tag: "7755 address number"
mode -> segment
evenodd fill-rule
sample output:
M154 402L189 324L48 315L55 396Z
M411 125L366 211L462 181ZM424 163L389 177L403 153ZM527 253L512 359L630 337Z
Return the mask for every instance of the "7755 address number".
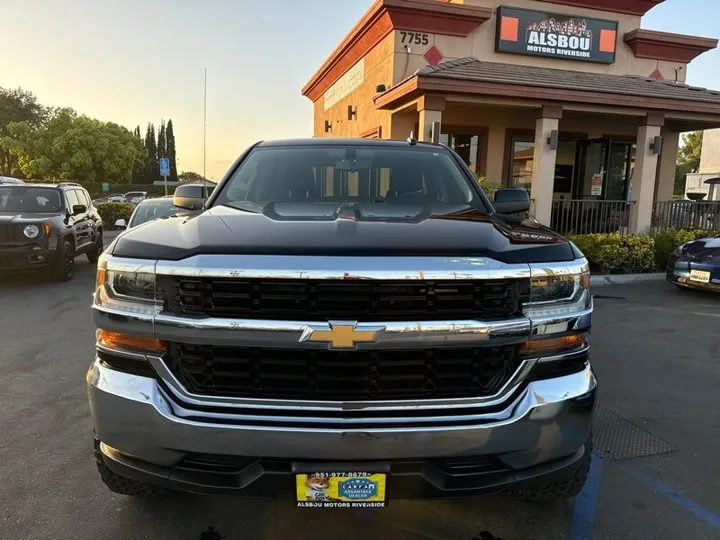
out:
M401 43L404 44L429 45L429 35L425 33L420 33L400 31Z

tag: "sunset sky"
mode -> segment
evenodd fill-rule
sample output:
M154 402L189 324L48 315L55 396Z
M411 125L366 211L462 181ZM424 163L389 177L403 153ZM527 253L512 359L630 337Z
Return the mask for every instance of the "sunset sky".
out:
M203 70L208 67L207 176L218 179L243 149L257 140L312 135L312 104L300 94L300 89L371 4L373 0L276 0L269 2L242 0L81 0L2 0L4 52L0 53L0 86L30 89L44 105L73 107L81 113L133 128L139 124L143 133L149 121L173 119L178 149L178 170L203 171ZM719 38L720 2L705 0L666 0L665 4L653 9L643 21L644 28ZM703 55L690 66L689 83L720 90L720 50Z

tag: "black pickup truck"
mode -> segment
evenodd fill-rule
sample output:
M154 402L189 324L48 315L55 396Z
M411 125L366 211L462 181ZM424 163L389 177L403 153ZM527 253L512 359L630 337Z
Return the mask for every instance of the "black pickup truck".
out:
M468 497L505 490L531 500L574 497L584 484L591 458L591 424L597 384L588 356L592 311L588 264L578 248L528 217L529 201L526 191L500 190L491 202L459 156L446 146L400 141L314 139L257 143L239 158L206 201L177 200L175 205L203 209L198 216L153 222L122 234L100 257L94 301L97 347L87 380L95 433L96 458L101 477L112 491L146 497L175 490L246 497L283 497L300 507L383 507L390 498Z

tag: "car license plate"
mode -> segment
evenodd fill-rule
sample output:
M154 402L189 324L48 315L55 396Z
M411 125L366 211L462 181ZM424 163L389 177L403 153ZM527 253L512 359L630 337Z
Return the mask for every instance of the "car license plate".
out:
M387 477L385 473L361 472L315 472L317 473L295 474L297 507L312 508L382 508L386 506L386 481Z
M708 271L690 270L690 280L705 283L709 283L710 281L711 273Z

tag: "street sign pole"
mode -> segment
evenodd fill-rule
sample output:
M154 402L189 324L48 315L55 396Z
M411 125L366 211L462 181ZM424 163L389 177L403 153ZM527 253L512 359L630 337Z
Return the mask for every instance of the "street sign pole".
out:
M163 157L159 159L159 167L160 175L163 177L164 181L165 195L168 195L167 179L170 174L170 163L169 158Z

